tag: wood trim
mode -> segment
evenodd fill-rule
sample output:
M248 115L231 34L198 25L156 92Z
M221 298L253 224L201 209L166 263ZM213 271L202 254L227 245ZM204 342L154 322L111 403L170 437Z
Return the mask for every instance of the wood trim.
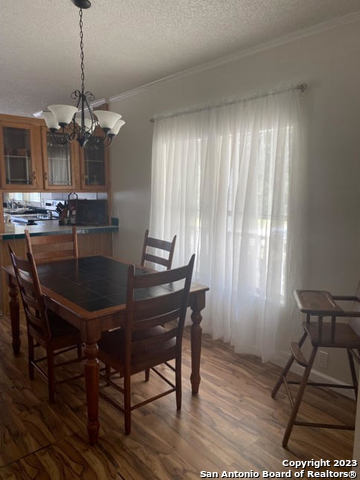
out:
M33 189L37 190L43 188L43 172L42 157L41 134L41 129L35 126L32 126L30 131L31 137L32 162L33 173L35 171L36 178L32 187Z
M73 160L73 178L74 190L76 191L80 191L82 190L81 185L81 176L80 172L81 168L81 161L80 146L78 142L77 141L73 141L71 145L72 150L71 153Z
M43 119L39 119L34 117L30 117L20 116L5 114L0 114L0 122L4 122L7 124L11 123L18 124L22 122L28 124L30 124L36 126L45 126L45 123Z

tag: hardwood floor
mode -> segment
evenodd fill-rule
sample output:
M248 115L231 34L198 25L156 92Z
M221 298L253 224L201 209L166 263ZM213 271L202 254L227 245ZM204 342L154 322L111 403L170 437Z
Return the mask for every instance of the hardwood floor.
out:
M185 335L183 366L183 400L181 413L176 411L175 395L170 395L133 412L133 428L130 436L124 436L123 415L104 401L100 401L101 432L98 446L92 447L87 443L85 395L82 380L57 386L57 403L51 406L47 401L47 386L37 375L33 383L28 379L24 330L22 326L22 355L16 359L12 353L8 321L0 318L0 479L42 480L83 479L87 480L106 479L128 480L159 479L200 479L200 471L258 471L265 470L280 471L289 469L281 465L282 460L352 458L353 432L295 427L289 444L290 450L285 450L280 446L289 411L288 401L282 389L274 402L269 394L281 369L271 364L263 364L255 357L234 354L229 347L205 337L202 352L202 380L199 396L192 397L190 389L190 357L188 331ZM327 422L352 420L356 403L331 391L308 388L301 412L303 418ZM133 394L136 401L167 388L153 373L150 377L150 382L146 384L143 373L133 378ZM73 370L64 370L63 375L72 374Z

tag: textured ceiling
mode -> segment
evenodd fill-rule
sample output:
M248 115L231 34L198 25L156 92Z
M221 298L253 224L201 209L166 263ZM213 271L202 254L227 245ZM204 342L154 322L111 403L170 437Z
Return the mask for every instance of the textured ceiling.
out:
M84 10L87 88L93 91L97 98L108 97L176 72L258 44L342 15L360 10L360 0L92 0L92 9ZM0 112L28 115L43 108L50 103L71 103L69 96L72 90L79 86L78 10L69 0L0 0Z

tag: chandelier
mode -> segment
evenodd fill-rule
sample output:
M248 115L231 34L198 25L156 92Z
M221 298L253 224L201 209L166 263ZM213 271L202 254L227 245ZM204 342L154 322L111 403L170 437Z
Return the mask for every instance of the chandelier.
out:
M87 9L91 7L91 2L88 0L71 0L73 4L79 8L80 48L81 89L72 91L71 98L75 101L75 105L48 105L47 110L43 112L43 117L48 128L53 135L55 141L61 144L66 144L76 139L83 148L89 139L93 138L107 146L111 143L113 138L119 133L120 129L125 123L122 119L120 114L103 110L92 111L91 102L95 100L93 93L86 91L85 84L84 59L83 24L83 9ZM102 131L102 136L95 135L95 129Z

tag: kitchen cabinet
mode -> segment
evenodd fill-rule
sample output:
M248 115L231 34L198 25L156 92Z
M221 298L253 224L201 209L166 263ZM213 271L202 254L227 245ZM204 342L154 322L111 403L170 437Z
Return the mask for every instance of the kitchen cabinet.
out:
M0 114L0 189L15 192L38 191L58 191L69 192L74 191L107 192L110 197L109 158L109 148L105 146L100 138L101 132L90 139L82 150L76 140L69 144L63 145L56 141L57 133L50 134L43 120L39 119Z
M52 190L71 191L79 189L79 176L78 172L79 158L79 147L76 141L64 144L61 143L61 135L57 133L52 133L45 127L41 127L42 133L43 166L44 172L44 186L46 190Z
M100 137L92 136L88 141L83 149L80 149L81 165L81 190L88 191L106 191L109 183L108 172L108 149L101 140Z
M23 119L23 121L16 122L4 120L0 120L0 165L1 185L2 189L16 191L37 190L42 188L42 156L40 128L29 120Z

